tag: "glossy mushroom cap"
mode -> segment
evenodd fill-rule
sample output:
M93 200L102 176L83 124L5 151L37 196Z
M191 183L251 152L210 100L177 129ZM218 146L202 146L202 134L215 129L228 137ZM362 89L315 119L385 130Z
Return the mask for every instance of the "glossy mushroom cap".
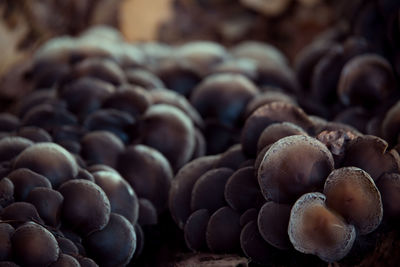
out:
M298 135L283 138L276 142L269 148L264 157L258 170L258 180L264 197L279 203L292 203L304 193L315 191L322 189L325 179L332 170L334 164L332 155L325 145L314 138L308 136Z
M377 228L382 220L383 212L381 195L370 175L361 169L353 167L347 167L334 170L326 179L323 192L326 196L326 206L338 213L347 220L347 222L355 225L358 233L363 235L371 232Z
M325 205L325 196L320 193L308 193L299 198L294 205L291 211L288 229L289 238L295 249L303 253L316 255L325 261L330 262L338 261L348 254L354 242L356 236L356 232L354 226L346 224L343 218L327 208Z

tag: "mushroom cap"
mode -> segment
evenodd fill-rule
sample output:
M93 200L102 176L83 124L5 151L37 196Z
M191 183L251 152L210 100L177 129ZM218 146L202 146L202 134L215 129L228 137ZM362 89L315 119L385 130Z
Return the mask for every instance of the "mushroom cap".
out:
M347 221L355 226L359 234L368 234L377 228L382 220L383 212L381 195L370 175L361 169L354 167L344 167L333 171L326 179L323 192L326 196L326 206L343 216Z
M206 233L208 222L210 218L209 210L203 209L199 209L191 214L187 220L184 229L184 236L186 244L191 250L196 251L207 250L206 237Z
M400 174L394 173L389 174L383 174L377 182L376 184L378 187L381 194L383 205L384 215L385 219L392 219L396 220L400 219Z
M274 247L281 249L288 249L291 245L289 239L287 230L288 228L290 214L292 206L287 204L281 204L270 201L262 206L259 212L257 222L259 231L264 240Z
M316 139L308 136L298 135L293 135L281 139L276 142L269 148L264 157L258 170L258 180L265 199L270 199L279 203L292 203L304 193L315 191L322 189L325 179L332 170L334 164L332 155L325 145L320 142Z
M242 146L245 153L250 156L255 156L257 151L257 143L261 134L265 128L273 123L280 122L291 122L299 126L307 131L312 128L313 124L303 110L296 106L292 104L283 102L273 102L262 106L255 110L246 120L243 130L242 129L241 142Z
M307 193L300 197L293 206L290 216L288 230L289 238L295 249L303 253L316 255L326 262L333 262L341 259L348 254L354 242L356 236L356 232L353 225L346 224L343 218L327 208L325 205L325 196L320 193Z
M400 157L396 150L392 149L388 151L388 143L384 140L376 136L368 135L360 136L350 141L347 147L343 164L343 166L353 166L358 167L370 174L373 180L376 182L383 173L400 173Z

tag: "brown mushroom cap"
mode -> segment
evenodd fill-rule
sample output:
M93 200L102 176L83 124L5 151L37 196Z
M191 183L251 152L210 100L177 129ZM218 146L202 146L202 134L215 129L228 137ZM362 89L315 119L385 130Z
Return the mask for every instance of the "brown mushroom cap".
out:
M333 171L326 179L323 192L326 196L326 206L343 216L347 221L355 226L359 234L368 234L378 227L382 219L383 213L381 197L380 193L370 175L361 169L354 167L344 167Z
M239 144L235 144L223 153L221 155L219 159L216 163L216 168L221 167L226 167L231 169L234 170L238 169L238 167L241 163L247 159L247 157L243 154L241 145Z
M219 122L229 126L232 126L239 123L241 116L247 104L252 98L258 94L258 89L249 79L239 74L228 74L214 74L204 79L194 90L190 98L191 105L196 108L203 118L215 118Z
M12 253L11 238L15 231L15 230L10 224L1 222L3 223L0 223L0 261L4 261L10 259L11 259Z
M117 169L120 173L122 177L126 179L135 191L139 197L149 199L154 205L160 214L167 206L168 194L172 177L172 172L171 167L167 159L158 151L150 147L143 145L133 145L127 147L123 153L121 153L117 161Z
M143 116L143 133L141 138L142 143L158 150L168 159L172 167L175 171L182 167L185 163L189 161L193 153L195 145L195 135L193 122L190 119L185 113L176 107L165 104L157 104L150 107Z
M76 161L70 153L62 147L54 143L37 143L24 150L15 160L14 165L14 169L23 168L27 168L48 178L54 188L58 188L59 185L66 181L75 177L78 172L78 167Z
M394 149L387 151L388 145L386 141L378 137L369 135L364 135L354 139L348 144L343 163L343 166L353 166L358 167L370 174L373 180L376 182L383 173L393 173L391 172L400 173L400 158L398 153Z
M258 172L258 180L264 197L279 203L292 203L300 196L305 193L322 189L325 179L332 170L334 164L332 155L325 145L320 142L316 139L308 136L297 135L282 138L273 144L266 153L260 166Z
M228 168L219 168L210 170L205 173L198 179L194 185L192 190L191 203L191 208L193 212L199 209L206 209L212 214L218 209L226 205L226 201L224 196L224 192L226 183L231 176L235 172Z
M389 174L383 174L377 182L376 184L381 194L383 206L384 215L385 219L391 219L396 221L400 219L400 174L394 173Z
M222 207L213 213L208 222L206 233L206 240L208 247L212 252L217 253L228 253L237 251L240 245L240 234L241 230L240 223L240 214L235 211L229 207Z
M380 56L373 54L364 54L356 57L347 62L342 69L338 86L338 94L342 103L346 105L361 105L369 107L374 106L388 98L393 92L395 88L395 81L391 66L387 60Z
M288 227L290 214L292 206L285 204L281 204L271 201L264 204L261 208L259 212L257 222L259 231L264 240L273 246L280 249L288 249L291 245L287 231Z
M250 208L259 208L265 201L261 193L259 185L256 178L255 173L254 167L250 166L239 169L230 176L225 185L225 189L224 193L225 199L229 206L238 211L243 212Z
M257 143L260 136L262 132L265 128L273 123L280 122L291 122L299 126L307 131L312 127L312 122L304 112L302 109L291 104L283 102L272 102L272 103L264 105L260 107L251 114L247 119L243 128L241 138L241 143L244 151L247 155L251 156L255 156L257 151Z
M27 148L33 145L33 142L28 139L21 137L16 137L8 136L1 139L0 140L0 162L12 160Z
M292 123L288 122L284 122L280 123L274 123L266 127L260 135L259 140L258 138L257 149L258 151L262 150L265 146L270 145L274 143L280 139L287 136L296 135L307 135L307 133L300 127Z
M207 246L206 241L206 232L207 226L210 216L208 210L204 209L199 209L191 214L187 220L184 229L184 235L186 244L191 250L195 251L199 251L206 250Z
M179 171L171 183L171 187L169 193L169 207L171 215L174 220L182 230L187 219L192 212L190 206L192 189L197 180L206 172L214 167L216 161L218 160L219 156L213 155L215 156L207 156L196 159L188 163L183 167Z
M294 205L291 211L288 229L289 238L295 249L303 253L316 255L326 262L333 262L341 259L348 254L354 242L356 235L355 226L346 224L343 218L328 209L325 205L325 196L320 193L307 193L299 198Z

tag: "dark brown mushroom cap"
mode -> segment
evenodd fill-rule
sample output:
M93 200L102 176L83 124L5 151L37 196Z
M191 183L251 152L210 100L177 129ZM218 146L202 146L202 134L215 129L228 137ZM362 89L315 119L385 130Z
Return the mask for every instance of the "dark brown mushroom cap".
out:
M323 56L328 52L332 45L332 42L314 42L302 49L297 55L295 59L294 66L297 78L304 91L310 91L312 75L316 65Z
M146 109L150 106L152 102L148 91L143 88L139 86L134 86L125 84L117 88L115 92L107 97L102 103L102 107L108 109L115 109L123 111L128 113L135 118L137 118L144 113Z
M338 261L348 254L353 245L356 236L356 232L353 225L346 224L343 218L327 208L324 203L326 198L322 193L307 193L299 198L294 205L291 211L288 229L289 238L295 249L303 253L316 255L325 261L330 262Z
M24 127L20 127L16 133L17 136L25 138L30 140L35 143L40 142L49 142L53 141L51 136L48 132L41 128L33 126L28 126Z
M77 260L73 257L67 254L61 253L60 252L59 258L48 267L79 267L81 266Z
M378 137L369 135L363 135L353 140L348 144L343 163L343 166L353 166L358 167L370 174L373 180L376 182L383 173L393 173L391 172L400 173L400 158L398 153L393 149L387 150L388 146L387 142Z
M63 195L64 199L61 212L62 218L72 229L84 235L90 234L91 232L103 229L106 225L108 223L111 210L109 201L105 193L99 186L92 182L85 180L71 180L61 185L59 192Z
M257 143L260 136L262 132L265 128L273 123L280 122L290 122L295 124L307 131L312 127L312 122L304 112L302 109L291 104L283 102L274 102L262 106L253 112L247 119L243 128L241 138L241 143L244 151L247 155L251 156L255 156L257 151Z
M78 260L78 261L81 267L97 267L100 266L96 264L95 261L90 258L81 256L80 255L75 258Z
M64 125L76 125L78 121L75 115L63 107L57 106L53 106L49 104L41 104L34 107L27 112L22 119L22 126L34 126L42 128L46 130L51 130Z
M157 211L152 202L147 199L143 198L139 198L139 209L138 224L142 226L149 225L156 225L158 222L158 216Z
M287 64L287 59L281 51L275 47L269 44L261 42L253 41L244 41L233 47L230 51L234 57L241 59L250 59L260 63L266 62L270 62L283 65Z
M76 114L80 119L84 118L89 114L93 112L101 107L103 101L108 97L115 91L115 87L111 84L107 82L95 78L87 77L83 77L64 85L59 88L59 97L66 101L69 110Z
M224 47L214 42L202 41L194 41L185 44L181 46L176 49L176 55L179 60L188 62L196 72L196 73L202 77L206 75L209 69L210 69L215 65L225 60L228 56L228 55Z
M46 177L52 184L53 188L57 188L64 182L75 177L78 172L78 167L76 161L70 153L62 147L54 143L37 143L24 150L15 160L14 165L14 169L27 168Z
M313 75L311 83L312 91L315 97L324 103L332 104L331 103L337 100L337 88L341 72L343 67L347 61L356 56L368 52L368 45L365 39L361 37L351 37L342 44L333 44L330 49L318 62L314 68Z
M74 243L74 242L69 239L65 237L56 237L60 250L62 253L70 255L74 255L79 254L79 251L77 247Z
M264 105L269 104L273 102L285 102L296 106L297 104L296 100L290 95L280 91L276 91L280 89L274 87L270 87L269 86L270 90L266 90L261 93L248 102L248 103L245 110L245 116L243 117L247 118L256 110L260 107Z
M92 233L83 240L84 245L87 250L89 256L90 256L103 266L124 266L128 264L132 257L136 248L136 234L133 225L124 217L115 213L111 213L109 222L103 229Z
M190 101L194 108L196 108L203 118L216 118L221 123L232 126L239 123L242 114L247 104L252 98L258 94L258 89L253 83L244 76L237 74L215 74L204 79L194 90L190 98Z
M206 209L212 214L218 209L226 205L226 201L224 197L224 192L225 186L227 181L233 173L233 170L226 168L219 168L210 170L205 173L198 179L194 185L192 190L191 203L191 208L193 212L199 209Z
M285 262L286 257L283 256L283 252L267 243L260 234L258 226L256 220L252 220L245 225L241 231L240 238L240 242L241 248L244 254L254 262L263 265L270 265L273 261L274 263L281 262Z
M254 166L256 173L257 174L263 160L266 153L269 149L271 145L268 145L266 146L258 152L257 156L254 163Z
M14 186L14 196L17 201L25 201L28 195L31 190L37 187L41 187L52 188L50 181L44 176L30 170L26 168L21 168L13 171L6 176L10 179Z
M130 135L129 133L136 121L129 113L122 111L114 109L100 109L88 115L83 123L83 125L86 129L91 131L98 130L102 130L109 131L113 133L119 137L124 143L128 143L130 139Z
M346 109L342 111L335 116L334 121L350 125L357 129L359 131L363 133L366 133L367 127L367 125L371 118L372 117L369 111L368 112L365 108L358 106L354 106L356 107L349 107Z
M162 153L169 161L173 170L177 171L181 167L190 160L194 150L195 143L194 124L186 114L176 107L164 104L158 104L150 107L143 116L143 132L141 137L142 143L156 149Z
M1 207L5 207L13 202L14 202L14 186L10 179L9 179L6 177L5 177L0 180L0 205Z
M219 154L224 152L228 149L233 145L237 143L240 136L240 131L237 127L236 129L226 125L222 124L217 119L205 119L205 127L203 131L205 138L207 142L206 154L209 155Z
M198 112L190 103L185 97L178 93L170 90L164 89L154 90L150 92L150 98L153 104L167 104L175 107L179 109L185 113L193 122L197 127L202 128L204 127L204 123L202 118Z
M54 236L45 228L35 223L30 222L23 225L18 228L15 232L11 239L13 251L15 258L16 262L24 266L47 266L54 262L58 259L60 251L56 240Z
M206 238L206 231L209 219L210 219L210 212L206 209L199 209L191 214L187 220L184 229L184 234L186 245L193 251L203 251L207 249Z
M81 77L91 77L99 79L108 82L112 84L117 85L124 83L126 80L125 74L121 68L119 67L117 63L109 59L101 58L88 58L75 65L68 78L72 80Z
M172 217L177 224L182 230L187 218L192 214L190 205L192 189L197 180L205 173L214 167L215 164L219 157L219 156L214 155L212 156L207 156L196 159L190 162L185 165L180 169L171 183L171 188L169 192L169 209Z
M392 145L396 144L400 131L400 101L397 102L397 103L390 108L387 112L381 125L381 130L382 136L388 143Z
M289 249L291 245L287 231L289 222L290 214L292 206L291 205L283 204L276 203L272 201L269 201L262 206L259 212L257 222L259 231L264 240L268 242L271 245L279 249Z
M138 197L149 199L154 205L160 214L167 206L169 188L173 175L171 167L167 159L158 151L150 147L143 145L134 145L132 146L128 146L124 152L120 154L117 163L117 169L123 178L127 180L134 190Z
M241 230L240 223L240 214L235 211L229 207L222 207L212 214L210 218L207 226L206 235L206 239L207 245L210 250L215 253L227 253L236 252L240 245L240 234Z
M258 179L262 193L266 199L270 199L279 203L292 203L304 193L315 191L322 188L325 180L328 175L332 170L334 164L332 155L325 145L320 142L316 139L308 136L298 135L284 137L276 142L268 149L258 170Z
M255 173L256 173L254 167L250 166L239 169L230 176L225 185L225 189L224 193L225 199L229 206L241 213L245 211L250 208L259 208L263 204L265 200L261 192Z
M210 71L210 74L223 73L240 74L246 77L254 82L257 79L258 75L257 65L255 61L251 59L241 58L239 59L234 59L225 61L215 66L215 68Z
M154 74L151 72L145 69L137 68L133 68L135 69L129 69L125 71L126 76L129 84L142 87L148 90L151 90L159 88L165 88L163 81Z
M117 159L119 154L124 150L124 144L116 135L111 132L107 131L93 131L86 134L81 140L81 156L85 159L86 163L90 165L95 164L104 164L115 168Z
M190 62L185 61L181 61L174 58L169 59L164 61L158 66L156 71L157 75L164 83L166 87L171 90L184 96L189 97L197 84L201 81L201 77L191 65Z
M13 159L17 156L24 150L30 146L34 143L28 139L21 137L15 137L9 136L1 139L0 140L0 162L12 160Z
M346 219L348 223L353 224L356 228L359 234L364 235L374 231L379 225L382 219L383 213L381 195L370 175L361 169L353 167L344 167L333 171L326 179L323 192L326 197L326 206L339 214Z
M118 174L114 172L101 171L93 174L95 181L95 183L101 187L107 196L110 202L112 212L125 216L125 218L133 224L135 224L138 218L139 210L138 198L135 192L126 180L124 179Z
M243 227L248 223L252 221L257 221L259 211L255 208L251 208L242 213L242 215L240 217L240 223L241 227Z
M16 105L16 112L20 118L23 118L30 110L39 105L44 104L48 104L54 106L62 107L66 107L66 102L57 97L56 92L56 90L36 90L29 93L18 101Z
M300 90L298 82L292 70L288 66L276 64L272 62L264 62L258 64L258 78L256 83L261 89L261 91L265 91L261 88L273 86L274 87L279 88L285 92L292 93L296 93Z
M400 217L400 174L394 173L389 174L385 173L379 179L376 184L381 194L382 201L383 205L384 217L385 219L397 221Z
M34 221L43 224L43 222L38 213L35 207L35 206L30 203L26 202L14 202L3 209L0 214L1 219L5 221L9 220L11 224L15 227L20 225L25 222Z
M118 171L111 167L107 165L101 164L95 164L87 167L86 170L90 172L92 175L97 172L100 171L105 171L114 172L118 174Z
M0 225L0 261L5 261L11 259L12 255L12 254L11 238L15 231L15 230L10 224L1 222Z
M340 78L338 86L338 94L342 103L346 105L362 105L366 107L372 107L377 105L389 97L395 89L395 81L391 66L388 61L379 55L371 54L364 54L353 58L344 65Z
M235 144L223 153L221 155L216 163L216 168L224 167L229 168L233 170L237 170L240 164L248 158L243 153L241 144Z
M274 123L266 127L260 135L259 140L258 138L257 149L258 151L262 150L265 146L270 145L271 145L280 139L287 136L296 135L307 135L307 133L300 127L292 123L288 122L284 122L280 123Z

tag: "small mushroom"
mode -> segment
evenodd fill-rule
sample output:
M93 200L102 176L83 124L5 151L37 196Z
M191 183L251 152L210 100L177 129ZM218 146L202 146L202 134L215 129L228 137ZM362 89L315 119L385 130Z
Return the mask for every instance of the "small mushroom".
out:
M280 139L287 136L296 135L307 135L307 133L300 127L292 123L288 122L283 122L281 123L274 123L265 128L258 139L257 148L258 151L262 150L265 146L271 145Z
M356 228L359 234L364 235L370 233L378 227L382 219L383 213L381 195L370 175L361 169L354 167L344 167L333 171L326 179L323 192L326 196L326 206L339 214L346 219L348 223L353 224Z
M255 173L254 167L251 166L242 168L233 173L227 181L225 185L225 191L224 193L226 202L234 209L240 212L243 212L250 208L259 208L265 201L261 193L259 185L256 178Z
M244 152L249 156L255 156L257 151L257 143L260 136L263 130L268 126L274 123L279 122L290 122L295 124L307 131L311 129L312 125L311 121L302 109L291 104L283 102L272 102L272 103L264 105L260 107L251 114L246 120L244 127L242 131L241 140L242 147Z
M295 249L303 253L316 255L325 261L330 262L338 261L347 255L352 247L356 236L355 226L347 224L341 216L330 210L325 205L325 196L320 193L307 193L299 198L294 205L291 211L288 229L289 238Z
M219 157L215 155L209 156L201 157L190 162L185 165L180 169L171 183L171 188L169 192L169 199L168 203L170 212L172 217L177 224L179 228L183 229L183 225L184 226L187 219L190 215L192 213L190 205L191 201L191 195L193 187L197 180L205 173L213 168Z
M235 172L228 168L219 168L210 170L202 175L196 182L193 187L192 191L191 204L191 208L193 212L199 209L206 209L212 214L218 209L226 205L226 201L224 197L224 191L226 183L231 176Z
M270 199L279 203L292 203L304 193L315 191L322 189L325 179L332 170L334 164L332 155L325 145L320 142L316 139L308 136L298 135L293 135L281 139L276 142L269 148L264 157L258 170L258 180L265 199Z
M378 137L370 135L364 135L356 138L349 142L343 162L343 166L353 166L361 168L369 174L375 182L376 182L383 173L400 173L400 157L396 150L392 149L388 151L388 143L384 140Z
M378 105L392 95L396 87L394 75L390 63L382 57L374 54L364 54L353 58L344 65L340 78L338 86L338 94L342 103L346 105L361 105L370 108Z
M291 245L287 231L288 227L290 214L292 206L291 205L283 204L276 203L272 201L269 201L262 206L259 212L257 222L259 231L264 240L268 242L271 245L279 249L290 249Z
M191 214L185 224L184 229L184 234L186 245L193 251L203 251L207 248L206 239L206 231L208 222L210 218L209 213L207 209L199 209Z
M206 240L208 247L212 252L217 253L230 253L235 252L239 249L240 243L240 234L241 230L240 223L240 214L235 211L229 207L222 207L213 213L208 222L206 233Z

